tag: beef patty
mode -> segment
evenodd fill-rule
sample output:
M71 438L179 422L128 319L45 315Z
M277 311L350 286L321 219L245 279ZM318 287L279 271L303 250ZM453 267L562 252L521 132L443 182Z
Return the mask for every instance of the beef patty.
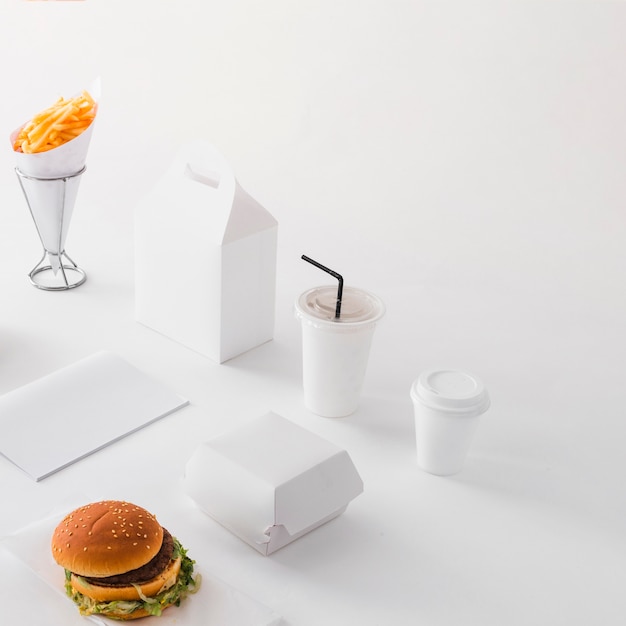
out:
M141 567L126 573L100 578L83 577L86 581L97 585L104 586L118 587L127 586L133 583L141 584L150 580L155 577L165 569L172 558L174 547L174 541L170 533L163 527L163 541L160 551L146 564Z

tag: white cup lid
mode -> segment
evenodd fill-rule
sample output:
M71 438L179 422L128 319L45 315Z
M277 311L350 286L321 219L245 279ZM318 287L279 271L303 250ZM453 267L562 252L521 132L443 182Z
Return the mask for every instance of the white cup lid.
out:
M411 398L430 408L446 412L479 414L484 412L489 408L490 404L488 393L480 379L468 373L456 370L429 370L422 373L414 383L411 389Z

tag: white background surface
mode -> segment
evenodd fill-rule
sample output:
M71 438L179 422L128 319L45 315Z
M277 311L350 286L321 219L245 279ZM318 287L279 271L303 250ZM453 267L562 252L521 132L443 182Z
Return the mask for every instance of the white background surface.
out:
M0 156L0 390L5 392L101 349L113 350L189 399L193 405L37 484L0 458L0 536L42 517L76 493L133 500L154 511L213 574L278 611L292 626L419 624L437 625L620 624L626 611L625 385L626 157L626 4L621 2L283 1L190 2L94 0L79 2L29 2L2 0L0 26L0 120L7 142ZM133 318L133 206L163 173L180 142L196 136L213 141L231 162L243 187L279 219L276 333L273 341L220 367L135 322ZM366 486L341 517L266 559L196 510L180 490L180 474L197 443L269 408L348 449ZM8 133L59 95L73 93L99 75L104 89L100 112L67 243L68 254L88 271L88 283L69 293L47 293L32 288L26 275L40 257L40 246L13 170ZM300 384L300 332L291 307L297 294L326 279L298 257L304 253L343 273L347 284L368 288L384 298L388 312L376 333L360 410L341 421L316 417L303 408ZM410 384L421 370L440 366L465 368L483 378L492 398L463 473L446 479L425 474L416 467ZM3 624L82 624L75 609L9 556L0 556L0 605Z

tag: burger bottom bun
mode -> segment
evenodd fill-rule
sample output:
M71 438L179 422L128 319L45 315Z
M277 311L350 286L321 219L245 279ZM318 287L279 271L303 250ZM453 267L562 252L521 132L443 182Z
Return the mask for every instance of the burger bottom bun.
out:
M118 614L113 612L107 613L106 617L117 620L123 621L127 621L152 616L144 609L135 609L132 613L128 614L124 614L120 613ZM161 608L162 611L173 605L169 604L162 607Z
M91 583L72 573L71 584L74 590L94 600L104 602L120 600L138 600L142 599L137 587L130 585L121 587L107 586L102 586ZM138 585L142 595L146 597L154 597L159 593L173 586L176 582L181 566L181 557L171 561L167 568L153 579ZM131 619L146 616L134 614L140 611L134 611L132 617L124 616L124 619Z

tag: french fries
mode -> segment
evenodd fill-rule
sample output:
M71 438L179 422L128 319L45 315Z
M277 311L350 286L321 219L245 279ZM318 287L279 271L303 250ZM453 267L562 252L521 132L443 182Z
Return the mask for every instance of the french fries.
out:
M96 111L96 103L87 91L83 91L80 95L67 99L61 97L55 104L34 116L20 131L15 139L13 147L15 151L29 154L43 152L53 149L75 138L87 129L94 119Z

